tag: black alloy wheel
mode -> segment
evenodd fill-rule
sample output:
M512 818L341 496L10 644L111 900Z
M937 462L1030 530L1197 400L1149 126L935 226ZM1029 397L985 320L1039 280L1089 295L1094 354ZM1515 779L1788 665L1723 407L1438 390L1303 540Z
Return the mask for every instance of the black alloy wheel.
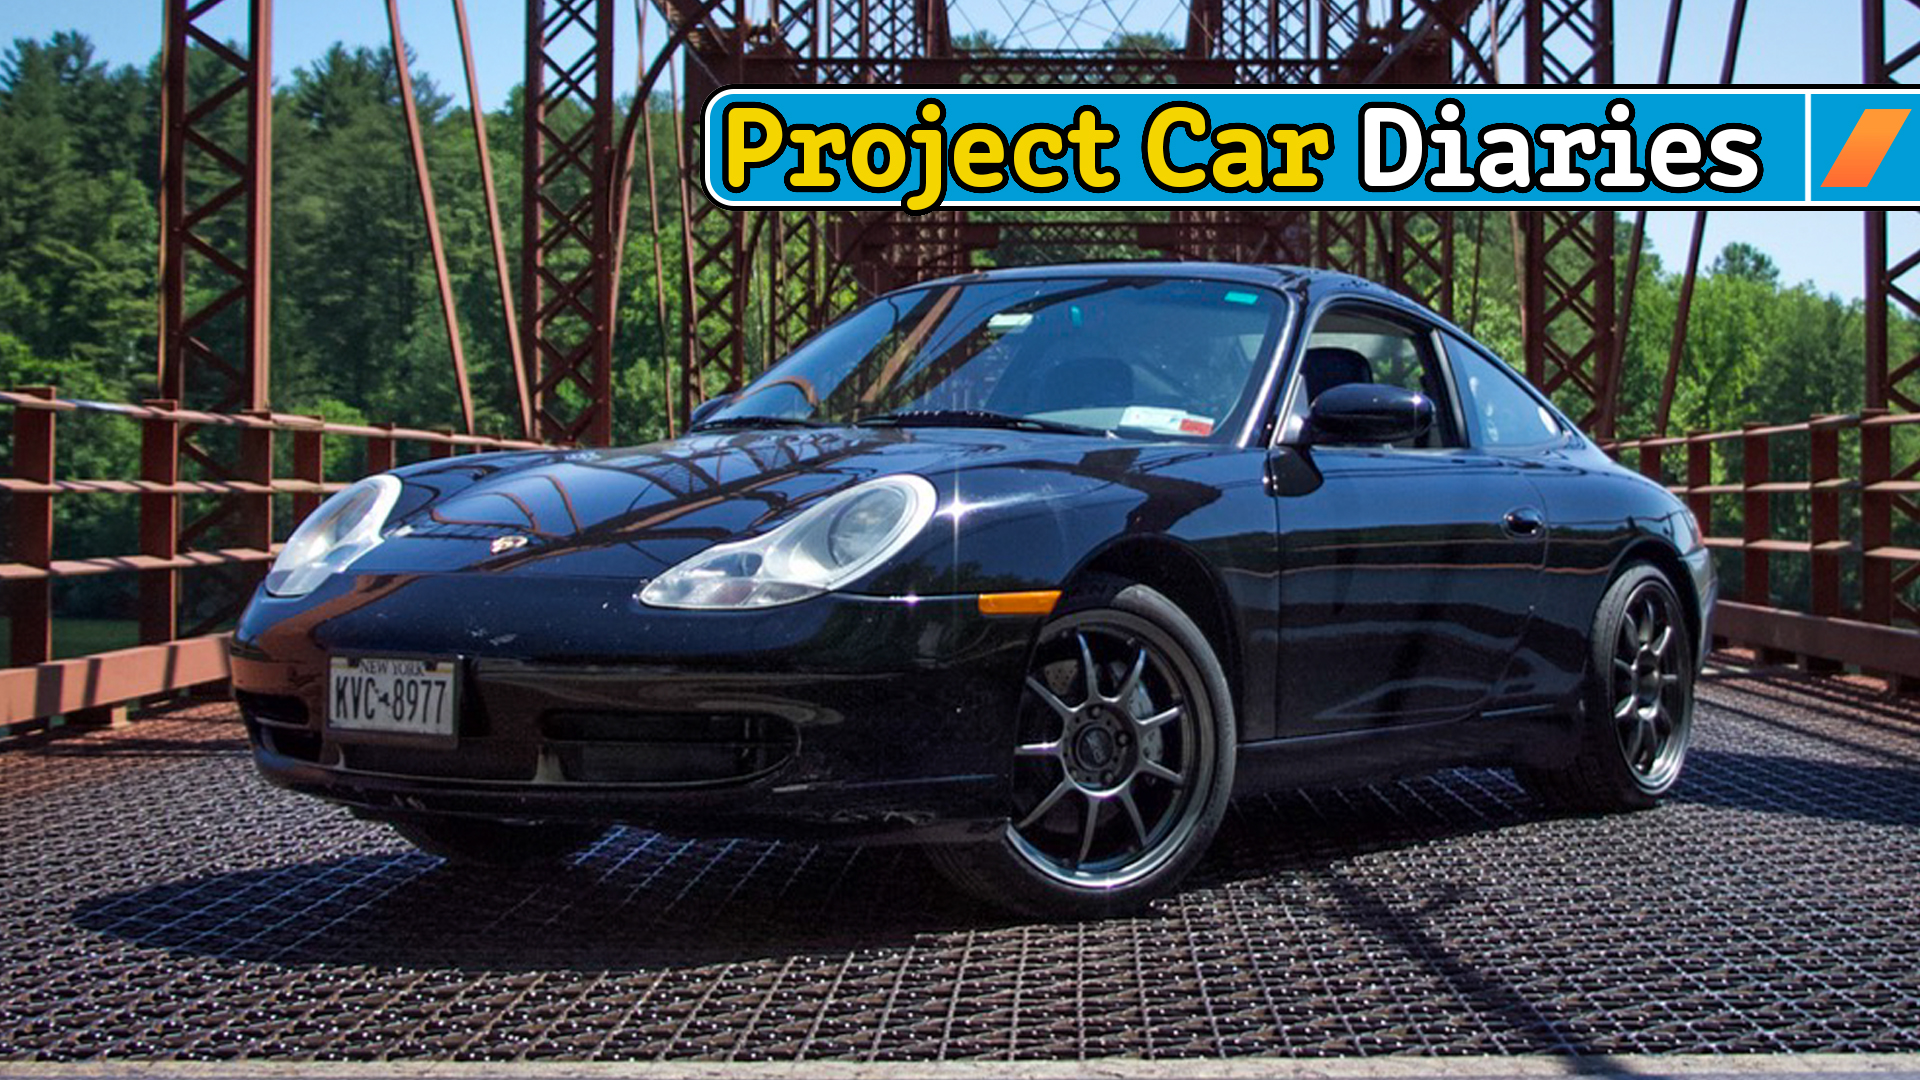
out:
M1622 756L1643 787L1655 792L1666 789L1676 777L1685 755L1691 711L1688 698L1692 689L1685 678L1686 659L1678 652L1685 635L1671 591L1658 578L1640 581L1628 597L1617 633L1612 670L1614 705L1611 713Z
M1696 653L1679 595L1665 575L1654 566L1638 562L1623 570L1606 592L1595 614L1580 743L1570 761L1559 767L1515 769L1523 784L1553 806L1580 812L1613 812L1647 809L1657 805L1679 779L1691 741Z
M1163 595L1143 586L1115 582L1077 594L1070 606L1040 631L1023 688L1013 752L1011 809L1005 832L989 844L934 849L935 862L974 894L1026 914L1078 917L1126 911L1170 890L1201 855L1218 826L1231 785L1234 741L1230 699L1218 658L1191 619Z

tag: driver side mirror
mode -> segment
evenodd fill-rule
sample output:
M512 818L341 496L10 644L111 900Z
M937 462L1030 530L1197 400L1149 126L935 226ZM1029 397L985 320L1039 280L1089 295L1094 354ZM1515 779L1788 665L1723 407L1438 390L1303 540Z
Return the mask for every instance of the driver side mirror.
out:
M1430 429L1434 421L1434 403L1423 394L1396 386L1372 383L1348 383L1327 389L1312 401L1308 422L1310 441L1317 444L1388 444L1416 440Z
M724 393L708 399L695 406L686 421L689 428L699 424L727 405L734 401L737 395L733 393Z

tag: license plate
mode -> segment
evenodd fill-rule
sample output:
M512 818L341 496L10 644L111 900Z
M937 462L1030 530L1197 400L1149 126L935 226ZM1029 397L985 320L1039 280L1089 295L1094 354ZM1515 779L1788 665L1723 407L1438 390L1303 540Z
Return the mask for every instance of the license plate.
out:
M458 660L385 657L333 657L330 668L328 724L332 729L382 734L432 738L452 738L456 733Z

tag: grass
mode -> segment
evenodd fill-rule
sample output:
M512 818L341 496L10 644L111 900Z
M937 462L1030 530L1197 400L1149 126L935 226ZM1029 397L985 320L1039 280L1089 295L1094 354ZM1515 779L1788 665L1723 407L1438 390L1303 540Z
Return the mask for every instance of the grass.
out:
M54 659L64 659L130 647L139 644L137 621L128 619L55 618L53 629ZM0 666L4 666L11 653L11 619L0 618Z

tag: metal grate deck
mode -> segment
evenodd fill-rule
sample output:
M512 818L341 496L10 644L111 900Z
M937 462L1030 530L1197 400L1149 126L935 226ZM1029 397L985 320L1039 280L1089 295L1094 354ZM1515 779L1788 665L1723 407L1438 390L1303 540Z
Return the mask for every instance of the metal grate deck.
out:
M1502 772L1466 771L1370 789L1290 795L1240 804L1192 888L1141 918L1065 926L1011 924L967 907L909 850L689 841L622 829L562 870L501 877L450 870L341 811L270 789L254 776L229 711L216 705L0 756L0 1059L122 1057L915 1059L1152 1056L1920 1050L1920 714L1842 682L1719 676L1704 683L1699 746L1676 804L1649 814L1611 820L1549 819Z

